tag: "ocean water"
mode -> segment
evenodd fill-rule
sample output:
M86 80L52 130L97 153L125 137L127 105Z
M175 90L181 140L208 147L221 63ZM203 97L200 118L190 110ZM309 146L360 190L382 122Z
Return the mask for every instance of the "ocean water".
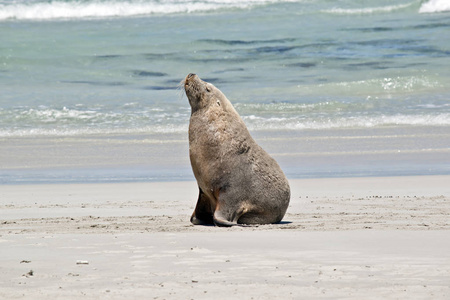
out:
M233 103L254 136L276 158L291 177L450 174L450 2L445 0L376 0L372 1L354 0L328 1L324 0L274 1L258 0L210 0L198 1L176 0L86 0L82 1L0 0L0 183L158 180L192 179L187 156L187 131L190 113L188 102L178 84L191 71L221 89ZM394 153L409 153L399 158Z

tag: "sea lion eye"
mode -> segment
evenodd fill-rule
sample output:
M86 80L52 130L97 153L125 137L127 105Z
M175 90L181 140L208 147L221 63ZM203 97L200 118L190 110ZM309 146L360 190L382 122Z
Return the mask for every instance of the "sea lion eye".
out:
M211 88L208 86L206 86L206 90L207 92L211 92Z

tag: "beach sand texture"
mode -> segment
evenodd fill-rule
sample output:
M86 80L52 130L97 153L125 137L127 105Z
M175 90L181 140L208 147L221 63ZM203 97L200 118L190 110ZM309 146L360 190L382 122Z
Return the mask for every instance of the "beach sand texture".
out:
M0 189L1 204L0 247L0 299L212 299L278 299L450 299L450 176L312 179L291 180L292 197L290 206L282 224L261 226L224 228L191 225L188 220L196 201L197 191L196 182L137 183L50 185L3 185Z

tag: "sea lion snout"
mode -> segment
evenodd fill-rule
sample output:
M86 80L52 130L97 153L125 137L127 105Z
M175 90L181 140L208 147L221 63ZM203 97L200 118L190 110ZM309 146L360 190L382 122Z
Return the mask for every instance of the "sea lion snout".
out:
M194 79L196 75L195 73L189 73L186 77L184 81L186 87L187 86L188 86L189 81L192 80L190 81L194 80Z
M193 112L198 109L199 109L201 105L200 102L202 102L202 95L200 87L201 84L198 76L197 75L193 73L189 73L185 78L183 84L184 82L184 89L188 98L190 106L191 106Z

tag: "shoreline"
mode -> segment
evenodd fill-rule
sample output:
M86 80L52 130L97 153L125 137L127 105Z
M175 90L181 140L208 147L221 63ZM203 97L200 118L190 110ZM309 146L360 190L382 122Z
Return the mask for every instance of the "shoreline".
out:
M0 184L49 184L53 182L70 183L135 182L185 180L194 180L189 160L188 138L187 133L167 134L123 134L53 137L47 136L33 137L0 138L2 145L0 149ZM450 174L450 151L448 126L425 127L415 126L392 126L394 127L284 131L256 131L251 133L258 144L270 154L279 164L289 179L306 178L328 178L393 176L442 175Z

